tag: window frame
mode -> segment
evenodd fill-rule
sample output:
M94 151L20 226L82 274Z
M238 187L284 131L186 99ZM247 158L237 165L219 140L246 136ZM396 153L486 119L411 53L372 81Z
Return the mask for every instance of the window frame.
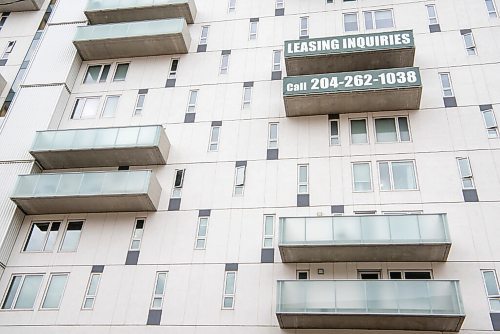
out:
M221 54L221 59L219 69L219 75L227 75L229 72L229 66L230 58L230 54Z
M115 67L111 81L114 82L123 82L125 81L128 74L128 69L129 71L131 62L117 62ZM116 79L116 75L118 70L118 67L121 65L128 65L127 70L123 79Z
M399 115L395 116L387 116L377 117L373 118L374 127L375 133L375 143L380 144L385 144L404 143L408 143L412 142L412 136L410 127L409 116L405 115ZM376 121L382 119L390 119L394 120L395 125L396 137L396 141L379 141L377 135L377 130ZM405 118L408 129L408 140L403 141L401 138L401 133L399 121L400 118Z
M273 67L272 71L275 72L282 71L282 50L273 50L272 69ZM276 62L276 54L280 55L279 56L279 62Z
M462 34L462 38L466 52L468 56L473 56L478 55L477 51L477 47L475 41L474 36L472 32L467 32L469 33ZM468 46L468 42L469 41L473 44L469 45ZM469 37L469 39L466 38Z
M426 8L429 25L435 25L439 24L439 18L437 12L436 4L426 4L425 6ZM429 12L429 8L433 8L434 14L434 16L431 16L431 13ZM435 22L433 21L434 19L435 21Z
M185 177L185 173L186 169L175 169L172 190L171 198L181 198L183 186L184 179ZM181 172L182 170L182 175L180 183L180 185L176 185L176 181L178 173Z
M236 0L228 0L228 13L234 13L236 10Z
M168 279L168 271L157 271L155 277L155 281L150 305L150 309L153 310L162 310L164 305L165 295ZM162 293L160 294L156 294L156 290L159 276L163 274L165 274L165 282ZM159 307L155 307L154 304L154 300L157 299L161 299L161 304Z
M15 40L13 41L8 41L7 46L6 46L2 55L1 60L6 60L8 59L10 54L12 53L17 41Z
M102 273L100 273L92 272L89 277L83 300L82 307L81 305L81 310L93 310L95 306L95 303L99 289L102 277ZM97 275L98 279L96 285L95 293L93 294L89 294L89 292L92 282L92 278ZM92 303L91 307L85 307L86 301L88 299L92 299Z
M250 21L249 24L249 39L250 41L255 40L257 40L258 36L258 31L259 21ZM255 31L253 33L252 28L253 27L255 27Z
M499 283L498 276L495 269L481 269L481 273L483 280L483 284L485 291L486 296L488 300L488 305L491 313L500 313L500 311L498 310L494 310L492 309L490 301L493 300L500 300L500 285ZM499 293L498 295L489 295L488 288L487 290L486 280L484 274L486 272L492 272L494 276L496 283L497 289Z
M58 251L62 253L74 253L78 251L78 249L83 231L85 223L85 220L81 219L70 219L72 220L68 220L65 226L62 238L61 239ZM78 223L76 222L81 222L82 224L78 238L78 242L75 250L62 250L67 233L68 229L70 223Z
M354 32L358 32L360 31L360 27L359 18L358 12L346 12L342 14L343 32L348 33ZM347 15L355 15L356 17L356 23L357 29L355 30L347 30L346 27L346 23L345 19Z
M456 160L459 172L460 178L462 184L462 188L463 190L472 189L476 189L475 185L474 176L472 169L472 168L469 157L457 157ZM470 171L470 175L463 176L462 171L460 164L460 160L467 160L468 167ZM470 181L472 185L471 187L466 187L464 183L465 180L470 180Z
M100 63L95 63L91 64L88 64L81 83L83 85L101 84L106 83L109 76L110 71L108 73L105 80L103 82L102 80L102 76L105 66L110 66L109 70L110 69L111 70L112 63L104 63L98 64ZM100 67L98 77L96 81L94 82L84 82L86 81L89 70L92 67L96 67L98 66Z
M221 309L224 310L234 310L237 281L237 271L233 270L228 270L230 271L225 271L223 288L222 301ZM234 291L231 293L226 293L227 283L227 279L229 274L234 274L234 281L232 289ZM232 302L230 307L226 307L224 302L226 298L232 298Z
M70 119L73 120L80 120L93 119L98 117L100 108L101 100L102 96L98 96L92 95L93 96L88 96L76 97L73 106L72 110L70 114ZM92 116L86 116L82 117L85 106L87 104L88 100L93 100L93 99L97 100L97 106L95 112ZM81 112L78 118L73 117L77 114L74 113L77 111L78 101L79 101L84 99L84 103L81 109Z
M488 108L490 109L480 110L481 112L486 131L488 139L494 139L499 137L498 124L497 122L495 113L493 108ZM495 125L493 126L488 126L485 115L487 112L491 112L493 121L494 121ZM491 130L495 132L494 136L493 137L490 133Z
M269 122L268 125L268 133L267 148L270 149L278 149L279 147L279 123L277 122ZM276 129L276 138L272 138L271 136L272 132L272 127L275 127Z
M136 99L133 112L133 117L138 117L143 115L144 108L145 108L147 93L138 93ZM143 97L142 105L140 106L139 107L140 98Z
M297 164L297 194L308 194L310 193L309 190L310 177L309 172L309 164ZM300 180L300 171L301 167L305 167L306 169L306 176L307 180L303 182L301 181ZM302 187L306 186L306 191L304 192L299 189Z
M439 72L440 82L442 90L442 97L444 98L451 97L455 97L454 88L453 90L453 85L450 72ZM443 80L443 76L447 76L450 84L450 86L445 88ZM451 95L446 95L445 91L450 91Z
M365 28L366 31L378 30L385 29L395 29L396 27L395 19L393 9L391 8L387 8L385 9L371 10L363 11L363 16ZM391 17L392 25L391 27L386 27L380 28L377 26L376 13L379 12L385 12L387 11L391 13ZM365 17L367 13L370 13L371 19L373 24L373 28L368 28L366 25L366 17Z
M201 25L200 37L199 41L199 45L208 45L208 39L210 27L210 25L203 25L202 27ZM203 36L204 31L206 31L206 36Z
M170 62L169 70L167 79L175 79L177 78L177 74L178 68L180 62L180 58L172 58ZM175 65L175 70L174 67L174 63Z
M244 191L246 179L246 167L248 166L238 166L236 167L235 168L234 184L233 195L236 196L242 196L244 195ZM239 171L240 171L243 170L242 175L242 182L238 182Z
M418 191L419 189L418 177L417 173L416 162L415 160L407 159L401 160L383 160L377 161L378 172L379 184L379 189L381 192L408 191ZM393 163L412 163L414 173L415 189L395 189L393 173ZM389 177L390 185L390 189L382 189L381 175L380 170L380 165L383 163L388 163Z
M136 217L134 221L134 225L129 246L129 251L139 251L141 247L142 241L144 234L146 219L146 217ZM136 237L136 231L139 231L137 230L142 230L140 237ZM134 241L138 241L138 247L136 248L133 247ZM138 228L137 226L140 220L141 222L142 220L142 228Z
M104 98L104 102L102 107L101 109L100 118L114 118L118 109L120 99L121 95L106 95ZM117 103L113 112L112 116L105 116L104 113L105 112L107 103L109 98L117 98Z
M302 269L300 270L296 270L296 280L310 280L310 270ZM300 274L306 274L306 278L300 278Z
M189 91L187 105L186 110L186 114L192 113L196 113L197 100L198 100L199 93L199 89L192 89L190 90ZM191 102L191 101L194 95L194 102Z
M222 126L217 125L215 126L211 126L210 131L209 139L208 152L216 152L219 150L220 138L221 132L221 128ZM217 135L217 137L214 141L214 130L216 129L218 130ZM214 145L214 148L211 147Z
M285 0L276 0L275 3L275 9L281 9L285 8Z
M63 222L58 220L52 221L46 221L40 220L42 221L33 220L30 225L22 247L21 253L50 253L57 249L57 243ZM41 250L26 250L29 241L32 233L32 230L35 224L42 224L44 223L49 223L49 226ZM54 223L59 223L59 225L52 250L45 250L50 234L51 228Z
M262 248L265 249L274 249L275 226L276 219L276 215L274 214L264 214L262 240ZM271 234L266 234L266 230L267 218L271 218L272 232ZM271 241L271 245L270 246L266 246L266 240L270 240Z
M46 273L15 273L11 275L7 288L0 305L0 311L29 311L35 309L35 305L39 296L41 287ZM41 277L41 279L36 293L33 299L33 305L29 308L15 308L18 301L19 296L23 287L25 280L27 276L37 276ZM11 305L8 309L4 307L6 302L13 283L15 277L21 277L21 279L14 294Z
M301 16L299 19L299 38L302 37L308 37L309 35L309 27L310 29L309 20L309 16ZM302 23L305 22L306 26L307 27L303 28Z
M352 183L352 189L354 193L364 193L373 192L373 182L371 162L369 161L357 161L351 163ZM368 190L356 190L356 185L355 174L354 169L355 165L368 165L370 181L370 189Z
M329 127L329 131L330 139L329 146L339 146L341 145L340 132L340 119L330 119L328 123ZM333 135L332 132L332 123L336 123L337 131L337 135ZM336 143L333 142L336 140Z
M205 250L208 238L208 231L210 223L210 217L208 216L199 216L197 221L197 225L195 241L194 248L196 250ZM200 229L202 221L206 221L205 235L200 235ZM198 247L198 243L199 241L203 241L203 245L202 247Z
M64 296L68 281L70 272L55 272L49 274L49 277L40 303L39 310L43 311L48 310L59 310ZM52 307L45 307L43 306L45 302L47 295L49 291L50 285L54 276L65 276L66 278L64 286L61 293L61 297L59 300L58 306L54 308Z
M429 279L433 281L434 277L432 269L414 269L416 270L410 269L404 269L398 270L392 269L388 269L387 272L387 276L389 280L405 280L409 279L410 280L415 280L410 278L406 278L406 273L428 273L430 277ZM396 273L396 272L401 274L401 279L393 278L391 278L391 273ZM428 280L426 279L421 279L424 280Z
M251 86L247 87L243 87L243 94L242 109L248 109L251 107L253 91L253 87ZM247 101L246 97L246 94L247 90L249 93L249 98Z
M498 16L497 7L494 0L485 0L485 3L489 18L497 18ZM493 8L493 11L490 11L489 7L488 9L488 3L492 3L491 4Z
M368 127L368 118L364 117L360 117L362 118L353 118L349 119L349 127L350 143L353 145L366 145L370 143L369 131ZM352 129L352 121L361 121L362 119L365 123L366 142L359 143L355 143L353 142Z

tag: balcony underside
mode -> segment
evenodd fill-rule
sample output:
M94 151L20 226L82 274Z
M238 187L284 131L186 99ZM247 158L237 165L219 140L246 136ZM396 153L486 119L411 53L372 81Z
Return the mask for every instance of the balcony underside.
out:
M285 61L288 76L307 75L337 72L344 72L393 68L408 67L413 66L414 62L415 48L402 48L404 49L387 50L367 51L359 52L309 56L299 57L286 57Z
M174 1L170 3L146 6L140 6L140 1L134 7L110 8L86 8L85 13L91 24L115 23L137 21L161 19L184 17L188 24L193 24L196 16L196 7L193 0L187 1Z
M451 243L438 243L434 244L383 244L361 245L279 245L282 262L287 263L333 262L441 262L447 259L451 245Z
M405 88L357 91L332 93L300 95L290 96L284 96L286 115L290 117L300 116L325 115L339 113L372 112L379 111L419 110L422 90L422 87Z
M84 196L51 197L17 199L13 198L13 201L27 214L33 215L42 214L75 213L126 212L149 211L156 211L157 205L149 194L129 194L125 195Z
M0 94L3 91L7 83L3 76L0 73Z
M349 329L386 330L403 330L426 331L453 332L458 332L460 329L465 317L461 315L453 315L449 316L441 315L415 315L387 314L311 314L289 313L276 313L281 329Z
M29 11L36 11L40 9L44 2L44 0L8 0L0 0L0 12L6 12Z

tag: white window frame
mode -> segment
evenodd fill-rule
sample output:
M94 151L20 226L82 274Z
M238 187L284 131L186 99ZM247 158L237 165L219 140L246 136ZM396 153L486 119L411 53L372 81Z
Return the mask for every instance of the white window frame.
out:
M56 245L59 238L59 232L61 231L62 225L62 221L32 221L29 229L23 244L22 251L24 253L37 253L52 252L56 249L57 249ZM41 250L25 250L27 246L30 239L31 233L32 230L35 224L43 224L45 223L49 223L48 231L46 233L42 248ZM52 226L55 223L59 223L59 227L58 228L57 233L52 250L45 250Z
M378 275L378 278L376 280L382 279L383 277L381 270L358 270L357 275L359 280L371 280L369 279L363 279L362 276L364 274L374 274Z
M482 117L485 125L485 126L488 138L493 139L493 138L497 138L499 137L498 124L496 120L496 116L494 111L493 108L489 108L491 109L481 110ZM494 124L493 126L488 126L485 115L487 113L491 113Z
M272 58L273 70L271 71L275 72L283 70L282 69L281 60L282 54L282 50L273 50L273 60ZM279 56L279 62L276 62L276 54L280 55Z
M210 133L208 149L209 152L216 152L219 150L219 146L221 131L221 126L211 126ZM214 130L216 129L218 130L217 135L217 136L214 140Z
M103 118L114 118L118 109L121 95L106 95L104 101L101 111L100 117ZM115 108L113 111L113 112L112 116L105 116L104 113L105 112L107 103L109 98L117 98L118 100Z
M16 41L8 41L7 45L4 51L1 59L4 60L8 59L9 55L12 53L14 46L15 48Z
M451 74L448 72L439 72L440 81L442 90L442 96L445 97L453 97L455 96L453 88L453 82L452 84ZM444 86L443 77L447 75L450 85L451 86L447 87ZM446 92L449 91L451 95L446 95Z
M170 64L169 70L168 79L176 79L177 75L178 68L180 61L180 59L178 58L172 58ZM173 69L174 65L174 63L176 64L175 67L175 69Z
M234 196L241 196L244 194L244 190L246 178L246 166L237 166L239 167L235 167L234 189ZM242 180L239 180L242 182L238 182L238 177L241 176Z
M430 279L434 279L434 277L433 273L431 269L427 269L407 270L398 270L388 269L387 271L387 275L388 279L393 280L400 280L398 279L391 279L390 277L391 273L396 272L400 273L401 275L401 280L406 280L407 278L405 277L406 273L419 273L417 272L429 273Z
M145 227L146 219L145 217L138 217L140 218L136 218L134 222L134 226L131 238L129 249L131 251L139 251L141 247L142 241L143 236ZM137 226L139 221L142 221L142 228L138 228ZM133 247L135 241L139 242L137 247ZM139 234L139 236L137 236L136 232L140 230L142 230Z
M485 0L485 3L488 14L490 18L497 18L498 16L497 10L495 2L495 0ZM493 11L491 11L488 7L487 3L491 3L491 4L493 7Z
M199 44L200 45L207 45L208 43L208 39L210 26L209 25L205 25L201 27L200 37ZM204 32L206 32L205 36L204 37Z
M310 271L308 270L297 270L296 273L296 280L309 280L310 278ZM301 273L305 273L306 274L306 278L301 278L303 279L299 278L299 277Z
M429 25L435 25L439 24L439 20L437 12L437 9L435 4L426 4L425 7L426 5L427 16L429 21ZM434 16L432 16L430 11L428 10L431 8L433 8Z
M473 173L469 157L457 157L456 159L460 177L462 185L462 189L475 189L475 185ZM468 167L470 171L470 175L464 175L462 174L462 170L460 166L460 160L467 160ZM467 180L469 180L472 185L471 187L467 187L464 182Z
M70 119L75 120L88 119L92 119L97 117L99 113L100 108L99 107L101 101L101 96L85 96L83 97L77 97L74 102L72 110L71 109ZM77 117L73 117L78 115L75 114L78 103L81 100L83 100L83 105L81 109L81 113L85 109L85 106L88 100L93 100L93 99L97 100L97 106L94 114L90 116L86 116L82 117L82 113Z
M168 279L168 271L157 271L155 277L155 282L152 295L150 307L151 310L161 310L163 307L164 303L165 295ZM162 293L156 293L156 288L158 284L158 280L159 276L165 274L165 282ZM160 299L162 304L158 307L154 307L154 300L156 299Z
M228 13L234 13L236 9L236 0L228 0Z
M377 161L378 172L379 182L379 188L381 192L392 191L414 191L419 190L419 185L418 181L416 165L415 160L383 160L381 161ZM393 163L412 163L413 167L415 182L415 188L413 189L395 189L393 174L393 166L392 168ZM382 186L380 170L380 164L382 163L388 163L390 183L390 189L381 189Z
M146 101L147 93L144 94L140 93L142 94L138 94L136 100L133 113L133 116L142 116L143 114L144 107L146 103ZM142 104L143 105L139 106L140 99L142 95L143 99Z
M209 223L210 217L208 216L200 216L199 218L198 216L196 235L194 247L195 250L205 250L208 238L208 232L210 221ZM205 235L200 235L200 229L202 222L206 222L206 224ZM199 248L198 244L199 240L203 242L203 246Z
M285 5L284 4L284 0L276 0L275 3L275 9L283 9Z
M236 290L237 278L237 271L225 271L224 280L223 290L222 303L222 309L225 310L230 310L234 309L235 299ZM232 290L233 290L233 293L226 293L226 291L227 279L229 274L234 274L234 282ZM226 298L232 298L232 302L230 307L225 307L224 302Z
M331 146L337 146L341 145L340 138L340 119L330 119L328 124L329 124L330 143L328 144ZM332 134L332 123L336 123L337 131L337 135Z
M172 192L171 198L181 198L182 191L185 174L186 169L175 169L174 175L174 179L173 183ZM182 175L180 183L180 185L176 185L177 174L181 171L182 171Z
M263 231L262 248L265 249L273 249L274 247L275 224L276 219L276 215L267 214L265 215L264 216L263 227ZM272 229L272 233L270 234L266 234L266 225L267 223L269 217L271 220ZM268 246L266 245L266 241L270 241L271 244Z
M258 29L259 21L250 21L249 26L249 40L257 40L258 36ZM253 31L252 27L255 27L255 31Z
M366 31L376 30L381 29L392 29L396 28L395 20L393 11L392 7L388 9L373 10L363 11L363 17ZM387 27L381 28L377 26L376 13L379 12L385 12L387 11L391 13L392 26L391 27ZM373 24L373 28L370 28L366 27L366 20L365 15L369 14L371 18Z
M310 179L309 170L309 164L298 164L297 167L297 194L309 194L309 183ZM306 169L306 174L307 180L305 181L300 181L300 169L303 167L307 168ZM306 187L306 191L301 191L301 187Z
M97 84L101 84L107 82L107 80L111 71L111 68L112 64L88 64L88 65L85 72L83 77L82 84ZM97 80L96 82L88 82L86 83L85 80L87 78L88 72L91 67L97 67L99 66L100 68ZM107 66L109 66L109 70L107 74L106 78L103 82L102 80L102 76L104 69Z
M190 90L188 96L188 100L187 104L186 113L196 113L196 107L199 94L199 90L197 89L192 89L194 90ZM194 95L194 101L192 101L193 97Z
M464 44L465 49L467 53L467 55L471 56L472 55L477 55L477 49L474 37L472 32L470 32L462 35L462 37ZM468 45L467 41L469 41L473 44ZM468 36L471 39L467 39Z
M1 306L0 310L34 310L37 299L40 292L40 288L43 283L43 279L45 275L42 273L30 273L28 274L12 274L10 279L3 299L0 306ZM29 276L38 276L42 277L35 296L32 308L17 308L15 307L17 303L19 295L22 289L25 279ZM15 277L22 277L13 298L12 303L10 308L3 308L6 301Z
M85 222L84 220L72 219L73 220L68 220L64 229L64 231L60 244L59 248L59 252L68 253L73 253L77 252L81 238L82 233L84 228ZM68 228L70 223L75 223L77 222L81 222L82 224L80 231L78 242L76 249L71 251L62 250L62 247L64 244L65 239L67 234Z
M91 273L88 282L82 305L82 310L93 310L95 305L95 301L99 290L100 284L102 277L102 273ZM98 277L97 283L96 290L94 294L90 294L89 291L91 286L92 280L94 276ZM89 307L85 307L85 303L87 299L92 299L92 305Z
M375 142L378 143L382 144L399 143L408 143L412 141L412 139L409 121L409 117L407 116L395 116L393 117L378 117L373 119L374 124L375 138ZM382 119L390 119L394 120L395 124L396 136L396 141L391 142L387 141L383 142L378 141L377 136L377 132L376 121ZM409 139L402 142L401 135L399 121L400 118L406 118L406 123L408 127L408 133Z
M246 109L250 108L252 100L253 88L254 87L243 87L243 94L242 109ZM247 94L249 95L247 100L246 92L250 92Z
M299 37L305 37L309 36L309 17L307 16L301 16L299 20ZM306 25L306 26L304 29L302 26L303 21L305 21Z
M270 122L268 125L268 149L278 149L279 145L279 123L277 122ZM271 138L272 132L272 128L275 127L276 129L276 138Z
M488 302L490 310L493 313L500 313L500 311L491 309L491 300L500 300L500 294L497 295L489 295L489 293L487 289L486 280L484 274L486 272L492 272L496 281L497 289L500 293L500 288L497 274L495 269L482 269L481 271L483 279L483 284L487 298L488 298Z
M349 127L350 143L353 145L366 145L370 143L370 140L368 128L368 119L366 118L351 118L353 119L349 119ZM355 143L353 142L352 131L352 121L361 121L359 120L364 120L365 124L366 142L359 143Z
M342 13L343 23L343 31L347 33L354 32L358 32L360 31L360 27L359 16L357 12L344 12L346 13ZM346 15L356 15L357 30L346 30L346 20L345 22Z
M372 171L371 162L369 161L357 161L351 163L352 182L352 186L353 192L357 193L361 193L372 192L373 190L373 184ZM356 190L356 183L354 169L355 165L368 165L370 181L370 188L367 190Z
M220 63L219 72L220 75L224 75L228 74L229 69L230 55L231 54L221 54L221 59Z
M130 68L130 62L118 62L115 67L112 78L112 82L122 82L126 80L126 77L128 75L128 71ZM128 65L127 70L125 77L125 78L121 79L116 79L116 76L118 68L121 65Z
M62 300L63 299L69 276L69 273L66 272L62 273L57 272L59 273L51 273L49 276L45 290L40 304L40 310L58 310L60 307ZM65 276L66 280L63 289L61 293L61 297L59 301L59 303L57 307L45 307L43 306L47 297L47 293L49 292L50 285L54 276Z

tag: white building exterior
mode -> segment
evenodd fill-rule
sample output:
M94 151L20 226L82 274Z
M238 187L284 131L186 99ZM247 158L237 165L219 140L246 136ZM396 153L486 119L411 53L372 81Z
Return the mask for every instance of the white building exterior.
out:
M443 0L437 1L241 0L155 1L151 12L121 1L110 1L119 8L99 17L96 8L106 1L57 0L23 82L0 128L0 234L2 238L0 290L0 332L11 333L235 333L326 333L332 330L369 330L490 332L500 329L500 295L496 273L500 273L500 139L494 116L500 117L500 18L496 0ZM386 34L411 29L415 54L408 66L375 67L397 51L371 50L356 70L362 72L364 82L337 92L331 79L313 95L312 85L298 95L307 116L287 117L287 68L286 41L341 37L356 34ZM16 39L16 52L0 72L7 82L0 99L5 99L49 2L36 12L11 13L0 32L0 50L11 39ZM346 69L331 72L353 72L356 54L333 52L305 57L304 63L344 62ZM411 88L397 86L411 81L417 108L379 110L377 102L396 103ZM395 72L393 86L366 87L366 74L379 69ZM421 79L399 79L400 67L416 67ZM340 113L347 104L376 111ZM332 111L317 115L320 104L330 106ZM296 222L289 235L285 233L285 224ZM342 105L334 104L338 96L346 97ZM127 57L104 58L119 53ZM302 66L296 76L306 75ZM31 173L43 176L16 177ZM384 281L361 280L378 277Z

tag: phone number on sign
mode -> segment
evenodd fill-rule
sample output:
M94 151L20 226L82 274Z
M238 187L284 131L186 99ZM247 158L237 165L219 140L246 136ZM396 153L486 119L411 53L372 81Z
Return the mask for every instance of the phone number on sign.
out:
M342 78L342 82L337 76L330 77L314 78L310 79L310 91L318 90L335 89L339 87L349 88L356 87L369 87L375 85L390 85L412 83L416 83L418 79L416 71L410 71L404 72L400 71L398 72L393 72L381 73L375 76L371 74L347 75ZM289 83L285 86L287 91L302 91L307 90L307 82L302 82L300 83Z

